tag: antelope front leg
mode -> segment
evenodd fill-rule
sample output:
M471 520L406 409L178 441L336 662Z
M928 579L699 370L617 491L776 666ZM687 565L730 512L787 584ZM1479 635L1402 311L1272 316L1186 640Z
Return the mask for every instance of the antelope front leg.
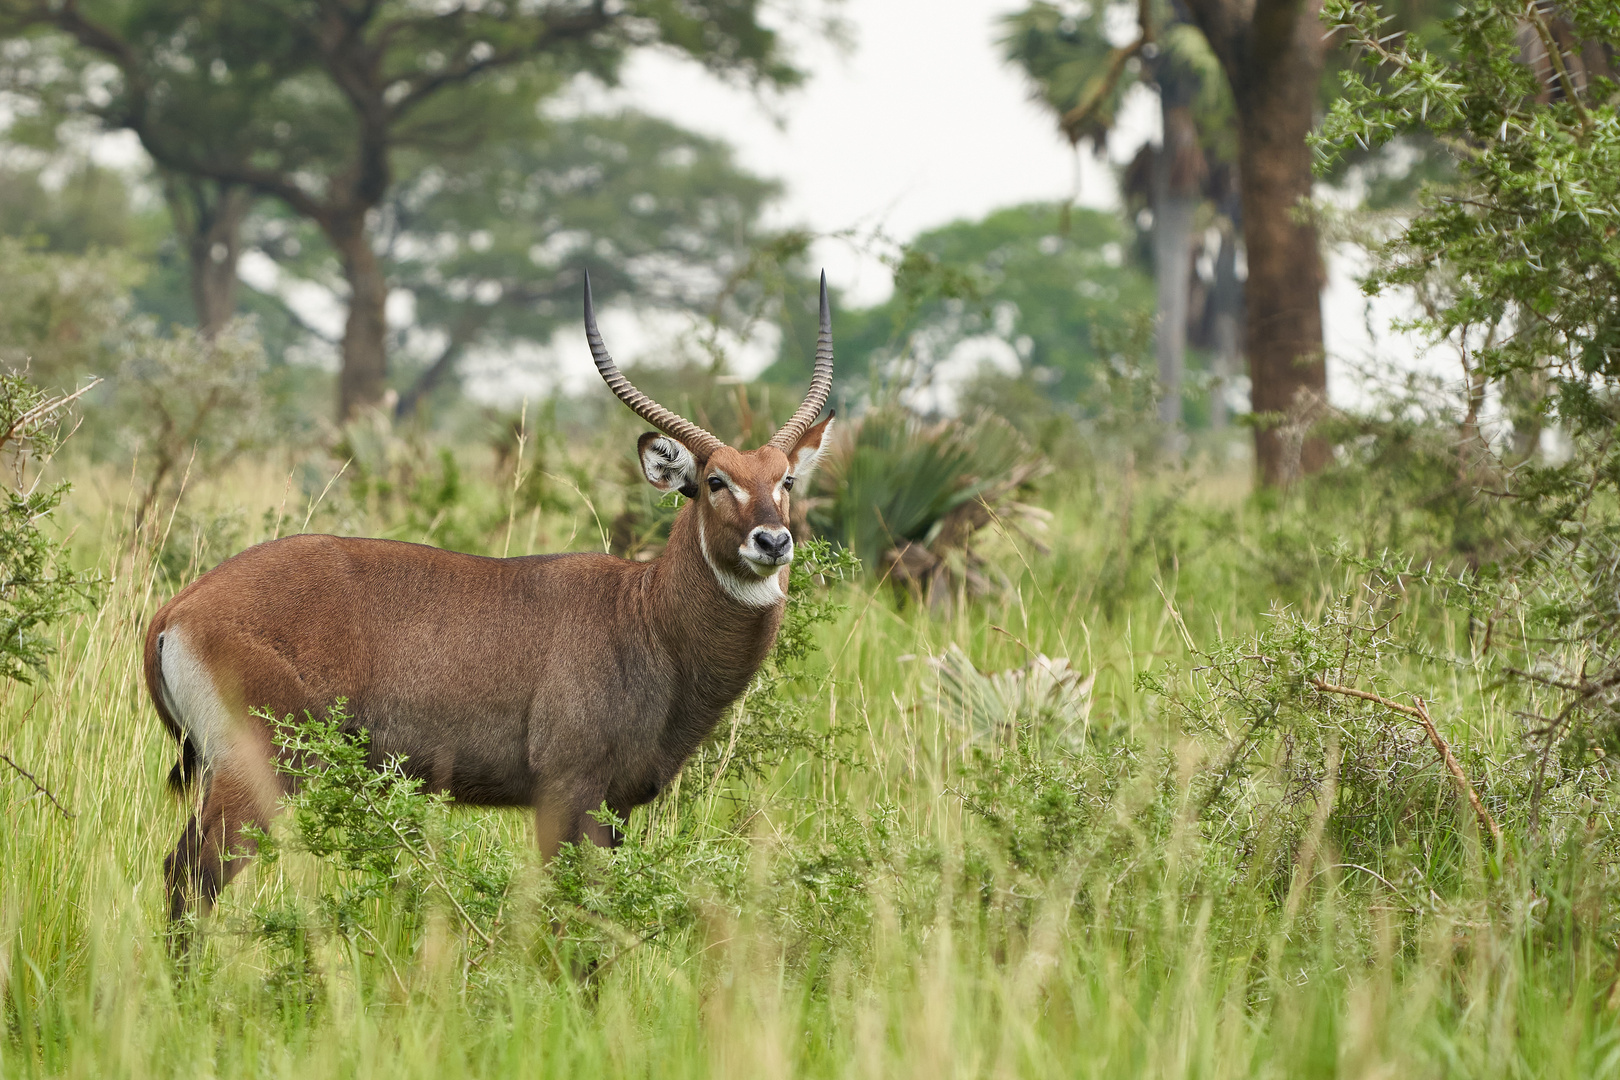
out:
M542 790L535 802L537 842L544 860L548 861L556 855L562 844L588 839L600 847L616 847L621 839L613 828L596 820L590 813L603 805L606 785L591 783L579 783Z

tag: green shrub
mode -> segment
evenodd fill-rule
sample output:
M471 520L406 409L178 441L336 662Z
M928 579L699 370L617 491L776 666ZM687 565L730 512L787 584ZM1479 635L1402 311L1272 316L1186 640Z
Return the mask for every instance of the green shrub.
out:
M65 547L46 532L44 527L68 490L67 483L46 484L42 471L70 429L65 430L66 410L74 398L48 394L19 373L0 373L0 455L4 455L8 468L0 514L0 676L25 682L42 673L53 646L42 630L68 613L95 601L99 587L99 577L72 570Z
M451 922L474 958L492 948L513 882L515 859L505 846L488 844L466 819L451 815L446 795L422 791L422 781L407 775L396 757L372 767L368 732L356 728L341 700L322 718L285 719L259 714L273 728L284 771L296 784L295 794L287 797L288 826L270 833L255 833L263 863L274 867L286 849L321 859L319 881L313 897L291 898L253 912L256 932L279 954L270 989L311 1006L319 1001L318 974L309 959L326 938L341 938L351 950L363 949L390 967L417 951L430 911L437 909Z
M946 601L964 589L983 594L995 584L993 566L974 552L982 530L993 523L1015 528L1044 524L1045 513L1018 500L1046 466L1009 423L988 413L969 421L947 420L931 423L892 403L871 409L840 436L818 477L818 497L810 503L810 524L850 549L871 574L908 586L933 601Z

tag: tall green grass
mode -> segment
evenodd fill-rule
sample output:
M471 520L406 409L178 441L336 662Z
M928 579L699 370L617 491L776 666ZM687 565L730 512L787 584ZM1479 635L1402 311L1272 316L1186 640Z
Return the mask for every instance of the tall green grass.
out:
M1574 779L1546 828L1564 839L1529 851L1512 778L1522 772L1516 705L1466 666L1468 621L1411 583L1403 644L1365 659L1357 673L1386 692L1420 692L1513 837L1505 855L1481 843L1463 803L1398 729L1370 715L1304 704L1272 742L1256 741L1232 790L1208 806L1209 779L1246 719L1216 675L1287 611L1315 633L1377 576L1330 553L1324 506L1278 510L1245 500L1225 478L1099 490L1067 481L1051 485L1049 555L1008 536L999 557L1015 587L939 618L867 580L830 585L843 610L815 631L820 648L784 690L825 750L794 749L759 776L727 770L728 723L671 794L634 815L627 848L539 867L525 814L454 811L457 843L511 854L519 865L496 949L484 949L432 904L414 924L381 903L364 933L307 936L299 954L265 932L265 912L309 909L335 871L306 855L256 865L234 883L182 962L167 947L160 867L186 816L162 782L176 755L139 683L139 647L146 621L177 582L225 554L183 523L229 518L228 547L303 527L309 494L284 499L284 478L248 469L190 482L188 510L137 538L125 534L118 484L100 473L79 478L75 546L107 576L104 604L63 626L49 678L2 691L0 750L34 771L72 816L66 817L9 768L0 777L0 984L4 1007L0 1076L920 1076L1600 1076L1620 1073L1605 803ZM961 715L932 660L956 646L983 672L1016 670L1043 653L1094 677L1087 706L1065 717L1015 716L988 730ZM599 547L594 508L583 505L491 537L490 546ZM1396 739L1384 788L1326 760L1381 762L1357 732ZM387 533L395 520L345 506L346 525ZM1312 746L1312 783L1296 792L1286 779ZM1377 865L1342 857L1357 842Z

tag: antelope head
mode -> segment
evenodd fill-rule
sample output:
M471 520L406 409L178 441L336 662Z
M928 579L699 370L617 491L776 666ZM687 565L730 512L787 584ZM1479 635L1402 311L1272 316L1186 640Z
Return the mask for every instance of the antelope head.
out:
M812 377L807 396L787 423L763 446L746 451L728 445L709 432L666 409L636 389L618 369L597 330L588 275L585 284L585 320L587 337L597 369L614 394L636 413L659 430L643 434L638 441L638 452L645 478L659 491L679 491L691 501L701 553L724 591L746 607L768 607L785 598L786 570L794 555L794 543L789 526L789 499L795 484L805 484L828 442L833 415L814 425L830 394L833 360L829 308L824 272L820 283L820 325Z

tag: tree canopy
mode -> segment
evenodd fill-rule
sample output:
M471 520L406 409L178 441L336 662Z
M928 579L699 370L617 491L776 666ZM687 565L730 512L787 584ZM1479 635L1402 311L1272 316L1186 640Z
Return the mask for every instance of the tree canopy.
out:
M30 102L40 123L72 113L134 131L168 181L176 218L196 236L194 263L234 264L236 232L251 197L270 197L317 227L341 263L349 313L342 343L339 416L381 403L387 383L387 275L379 257L375 219L398 183L428 161L469 154L483 144L534 135L539 101L580 73L611 82L631 50L654 47L674 50L720 75L760 86L789 87L801 79L776 34L760 21L760 0L714 0L676 5L656 2L430 7L404 2L292 1L197 6L164 0L66 2L7 0L0 16L12 32L34 31L31 47L15 49L6 58L5 84Z
M882 369L914 363L921 379L963 345L985 357L993 350L1034 378L1053 401L1073 404L1092 387L1111 351L1107 339L1121 337L1153 309L1151 278L1131 258L1128 230L1116 214L1037 203L999 210L978 221L960 221L919 235L906 248L896 268L895 291L890 300L869 309L840 310L838 336L840 355L871 358ZM806 287L800 301L788 304L782 354L765 377L789 382L807 370L802 344L813 336L813 293Z

